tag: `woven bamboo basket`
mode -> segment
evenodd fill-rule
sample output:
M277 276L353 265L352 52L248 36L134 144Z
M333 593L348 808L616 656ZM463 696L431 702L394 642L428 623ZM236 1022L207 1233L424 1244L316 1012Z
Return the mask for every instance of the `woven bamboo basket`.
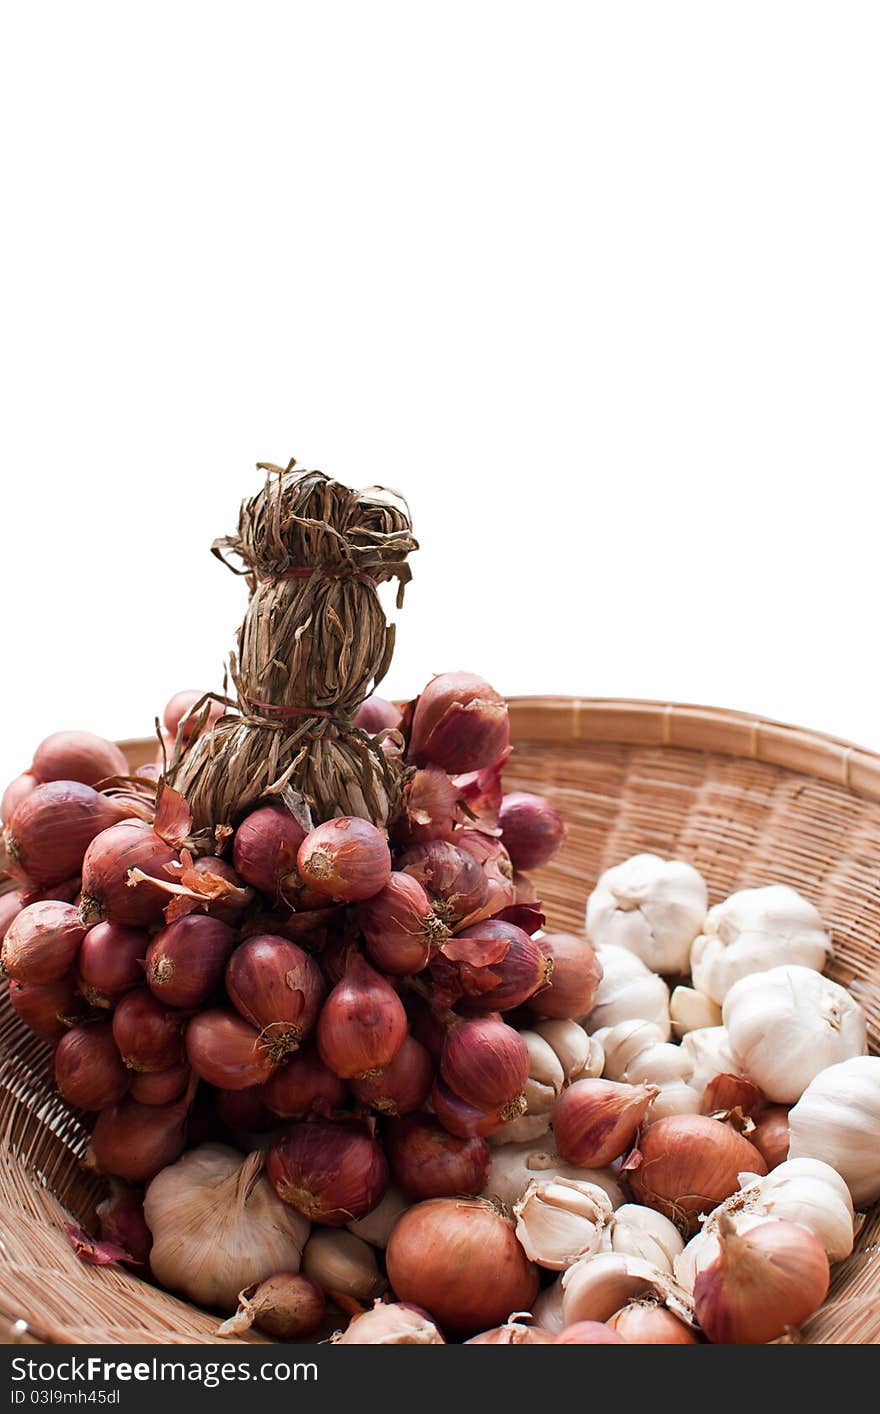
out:
M815 902L833 935L835 953L830 975L850 989L867 1011L871 1050L877 1052L880 1033L880 756L818 734L721 710L635 701L529 697L510 703L515 750L504 780L509 787L538 789L553 799L569 826L565 851L537 878L552 927L580 931L586 897L600 871L640 849L689 860L702 872L714 903L736 889L771 882L788 882ZM83 1266L73 1254L62 1227L69 1218L90 1229L103 1184L80 1167L88 1130L53 1091L49 1050L21 1026L4 997L0 1018L0 1119L3 1141L0 1199L0 1329L23 1320L32 1339L68 1343L213 1343L217 1320L121 1270ZM828 1300L801 1333L808 1343L880 1343L880 1204L862 1226L853 1256L838 1268ZM152 757L155 742L122 742L134 766Z

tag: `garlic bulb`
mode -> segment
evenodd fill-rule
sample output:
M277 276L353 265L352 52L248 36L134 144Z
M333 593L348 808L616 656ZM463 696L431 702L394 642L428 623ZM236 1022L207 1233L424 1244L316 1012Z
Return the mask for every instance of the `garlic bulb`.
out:
M551 1146L526 1142L493 1149L491 1165L482 1196L498 1202L512 1209L522 1197L532 1180L558 1177L596 1185L606 1193L613 1208L623 1203L623 1193L614 1175L608 1170L580 1169L565 1162Z
M701 1113L701 1095L685 1080L673 1080L659 1086L658 1092L650 1103L646 1116L646 1123L652 1123L657 1120L673 1115Z
M364 1301L377 1297L387 1288L387 1282L379 1270L374 1250L365 1240L344 1229L315 1227L305 1246L302 1259L302 1271L324 1291Z
M629 1065L647 1048L656 1044L666 1044L663 1028L654 1022L634 1018L601 1029L594 1034L602 1044L605 1060L604 1076L615 1081L626 1081Z
M673 974L687 972L691 944L703 925L708 907L707 887L700 874L689 864L676 860L665 860L653 854L639 854L603 872L587 902L586 927L589 939L597 949L612 946L626 948L656 973Z
M154 1177L147 1188L143 1213L154 1238L150 1259L152 1274L162 1285L203 1305L235 1308L239 1291L280 1271L298 1272L310 1225L302 1215L278 1198L263 1171L264 1154L258 1151L243 1159L240 1153L224 1145L206 1144L188 1153Z
M424 1312L413 1306L408 1306L401 1303L384 1303L377 1300L371 1308L353 1317L346 1330L333 1336L331 1343L388 1345L393 1344L441 1344L445 1342L437 1327Z
M672 990L669 1007L673 1033L679 1039L691 1031L699 1029L720 1026L722 1018L720 1006L704 993L687 986L678 986Z
M726 1028L719 1026L700 1029L687 1033L683 1038L679 1048L688 1058L692 1067L689 1083L701 1101L707 1085L718 1075L727 1074L741 1075L742 1070L733 1057Z
M652 1209L636 1204L624 1204L613 1213L607 1226L606 1235L607 1245L614 1251L643 1259L661 1271L673 1274L675 1258L683 1251L684 1242L675 1225L662 1214Z
M489 1136L489 1142L494 1147L516 1144L533 1143L542 1139L550 1131L552 1114L549 1110L539 1114L524 1113L513 1120L508 1121Z
M513 1210L516 1221L516 1236L528 1257L542 1267L559 1271L566 1270L577 1258L597 1252L602 1244L604 1230L613 1213L611 1202L603 1189L591 1183L555 1177L533 1180Z
M590 1037L579 1022L572 1020L546 1020L536 1024L533 1030L552 1047L561 1067L565 1084L581 1078L590 1078L601 1075L604 1065L604 1055L600 1042L594 1037Z
M558 1335L565 1327L563 1312L563 1294L562 1278L558 1277L552 1284L541 1291L531 1307L534 1324L554 1335Z
M789 1159L810 1157L823 1160L840 1174L848 1186L854 1204L861 1209L880 1197L880 1057L860 1056L827 1067L811 1081L789 1114L790 1138Z
M555 1102L565 1083L565 1075L561 1064L554 1050L547 1040L535 1031L521 1030L520 1035L527 1048L529 1059L529 1076L525 1086L526 1113L530 1115L546 1114L552 1111Z
M669 1009L669 990L662 978L648 969L635 954L624 948L608 946L601 948L600 960L603 968L603 975L596 992L594 1006L585 1023L587 1030L591 1033L627 1020L640 1019L655 1022L662 1033L661 1039L666 1040L670 1034Z
M796 1158L785 1161L765 1176L743 1185L749 1212L760 1212L769 1217L798 1223L812 1232L822 1244L830 1262L842 1261L851 1254L854 1238L854 1218L853 1205L847 1185L837 1172L822 1160ZM748 1176L740 1175L740 1183Z
M769 1221L765 1215L757 1215L747 1211L733 1212L724 1204L709 1215L700 1231L694 1235L674 1259L674 1278L684 1290L692 1294L697 1276L717 1258L720 1249L715 1230L720 1213L727 1212L737 1232L745 1232L761 1223Z
M648 1082L662 1086L674 1083L687 1082L692 1074L693 1066L689 1055L682 1051L681 1047L670 1042L657 1042L646 1047L627 1064L625 1078L627 1082L635 1084Z
M733 985L743 977L772 969L784 964L793 964L821 972L831 955L831 942L816 908L789 886L778 884L738 891L709 911L702 933L695 939L691 950L690 965L694 986L720 1005Z
M723 1005L723 1017L732 1053L739 1066L771 1102L794 1103L817 1073L838 1062L864 1054L867 1045L865 1017L862 1008L843 987L807 967L786 965L741 978L728 992Z
M563 1301L562 1306L565 1326L582 1321L604 1321L631 1301L644 1297L653 1297L665 1301L672 1285L669 1276L641 1258L624 1253L606 1252L581 1258L562 1274Z

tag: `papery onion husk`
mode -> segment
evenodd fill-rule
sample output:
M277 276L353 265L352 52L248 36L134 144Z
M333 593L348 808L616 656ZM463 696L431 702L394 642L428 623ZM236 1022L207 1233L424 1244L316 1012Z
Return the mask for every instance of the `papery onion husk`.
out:
M461 994L471 1008L501 1012L520 1006L548 984L553 968L538 943L522 929L510 923L495 919L488 919L464 929L442 946L443 957L454 963Z
M276 1061L298 1048L313 1029L326 994L326 988L319 966L311 956L295 943L285 938L266 934L249 938L236 949L228 963L225 976L227 994L238 1012L261 1032L263 1043Z
M600 958L586 940L564 933L547 933L538 940L542 952L552 965L548 986L539 991L529 1002L530 1010L542 1018L579 1020L588 1014L592 1007L603 972Z
M323 1121L307 1121L297 1125L274 1141L267 1155L267 1174L279 1197L314 1222L335 1227L367 1214L382 1198L388 1183L388 1166L381 1147L367 1127L358 1124Z
M403 845L422 844L434 839L449 839L459 819L459 791L450 776L438 766L431 765L415 770L404 785L402 814L395 827L395 839Z
M413 1201L460 1195L475 1196L481 1192L488 1174L492 1154L485 1139L479 1137L461 1138L452 1135L430 1116L415 1114L389 1122L385 1134L386 1150L393 1180L405 1195Z
M124 818L128 811L121 803L97 792L90 786L72 781L54 781L39 785L18 804L3 833L10 874L40 887L48 887L79 874L88 848L95 838Z
M0 950L3 973L21 982L44 984L57 980L69 970L76 957L85 934L77 910L73 905L52 900L45 900L30 904L19 911L8 926Z
M398 858L398 867L421 883L431 901L433 911L439 921L451 929L484 915L489 897L489 881L479 862L472 854L449 841L436 840L409 848ZM488 911L493 913L494 909L489 903Z
M803 1322L824 1301L829 1285L829 1263L819 1240L807 1229L785 1220L772 1220L738 1233L726 1213L719 1219L717 1235L721 1251L715 1261L697 1276L694 1291L696 1314L703 1332L712 1343L738 1344L770 1342Z
M667 1117L647 1126L639 1137L638 1149L627 1166L629 1183L637 1201L664 1213L687 1235L696 1231L700 1215L708 1213L738 1189L740 1171L751 1171L763 1175L767 1169L760 1154L748 1140L720 1121L703 1116L687 1114Z
M491 1204L475 1199L439 1198L415 1205L398 1220L389 1242L386 1257L389 1280L397 1297L428 1309L443 1329L458 1335L472 1335L503 1323L512 1311L530 1310L538 1291L537 1268L527 1260L515 1236L512 1223Z
M585 1167L604 1167L625 1152L632 1144L652 1100L657 1093L657 1087L650 1085L631 1085L598 1079L578 1080L565 1090L557 1103L553 1118L555 1142L560 1153L570 1163Z
M407 1035L396 1055L388 1065L364 1077L354 1078L349 1082L352 1093L359 1103L380 1113L391 1116L409 1115L421 1109L431 1091L435 1070L434 1061L425 1048L411 1036Z
M145 926L160 921L168 894L149 880L168 882L167 867L178 862L177 851L140 821L125 821L104 830L91 841L83 859L82 900L80 910L84 924L89 927L106 919L133 926ZM149 878L135 883L130 880L129 871L139 870Z
M323 1293L318 1285L307 1276L293 1272L279 1272L260 1283L254 1283L239 1293L239 1305L236 1314L221 1324L215 1333L223 1338L242 1334L253 1325L280 1341L292 1341L311 1334L318 1329L324 1316L326 1307Z
M473 856L479 863L487 882L487 895L485 903L464 920L467 925L495 915L514 905L515 897L514 873L512 864L505 848L500 839L480 829L462 829L455 832L454 843L459 849Z
M96 1207L101 1240L119 1246L130 1255L136 1265L148 1264L152 1240L152 1235L146 1223L143 1212L143 1191L138 1187L132 1187L123 1181L110 1177L109 1182L109 1193Z

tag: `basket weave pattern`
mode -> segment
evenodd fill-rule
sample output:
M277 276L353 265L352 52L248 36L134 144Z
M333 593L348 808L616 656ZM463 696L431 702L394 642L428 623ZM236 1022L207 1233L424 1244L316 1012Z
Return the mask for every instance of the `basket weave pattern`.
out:
M712 904L739 888L774 882L790 883L816 904L833 935L835 954L830 974L850 989L867 1011L871 1051L880 1050L880 757L823 736L716 710L645 703L542 698L514 700L510 709L515 751L505 775L506 787L541 790L554 802L568 824L568 841L560 857L537 877L551 928L581 931L586 897L601 870L640 850L691 861L707 880ZM74 1255L62 1228L69 1216L88 1229L104 1184L80 1168L88 1130L54 1092L49 1049L24 1029L4 998L0 1014L0 1121L3 1155L0 1171L0 1319L25 1319L34 1337L55 1342L212 1342L218 1320L116 1268L85 1267ZM854 1255L838 1268L828 1300L801 1333L811 1343L880 1343L880 1211L875 1206L858 1235ZM122 743L134 766L151 755L155 743Z

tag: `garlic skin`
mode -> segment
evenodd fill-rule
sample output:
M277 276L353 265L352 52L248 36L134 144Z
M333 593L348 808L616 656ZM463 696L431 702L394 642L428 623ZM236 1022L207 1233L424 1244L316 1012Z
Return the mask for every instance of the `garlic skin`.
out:
M397 1188L392 1186L387 1189L380 1203L361 1219L354 1220L346 1225L347 1229L371 1245L382 1249L386 1248L394 1227L401 1216L412 1205Z
M828 1067L813 1078L789 1113L790 1138L789 1161L809 1157L822 1160L839 1174L847 1185L856 1208L866 1207L880 1197L880 1056L858 1056Z
M684 1250L684 1241L674 1224L661 1213L638 1204L624 1204L613 1213L607 1228L607 1245L612 1251L642 1259L660 1271L673 1275L675 1258Z
M590 1037L579 1022L572 1020L547 1020L536 1024L534 1030L552 1049L562 1070L564 1083L570 1083L579 1078L590 1078L601 1075L604 1065L604 1055L601 1045L595 1037Z
M551 1145L538 1141L507 1145L492 1151L492 1159L487 1181L481 1196L497 1202L512 1210L521 1199L533 1180L548 1180L558 1177L594 1185L603 1190L614 1209L624 1202L624 1196L620 1185L610 1170L580 1169L566 1163Z
M387 1281L379 1270L373 1248L363 1239L344 1229L315 1227L305 1246L302 1259L302 1271L324 1291L331 1294L339 1294L364 1302L379 1296L387 1288Z
M691 1074L688 1082L697 1095L700 1102L709 1083L719 1074L743 1075L742 1068L733 1057L726 1027L700 1028L685 1035L679 1047L691 1063Z
M594 1006L585 1023L587 1029L591 1034L624 1021L638 1019L655 1022L661 1033L661 1040L668 1040L670 1033L669 1008L669 990L662 978L654 973L633 953L624 948L613 946L604 946L599 954L604 973L595 995Z
M723 1017L732 1054L740 1068L772 1102L794 1104L817 1074L833 1064L865 1053L867 1046L864 1010L844 988L808 967L785 965L741 978L728 992L723 1005Z
M792 1221L808 1229L821 1242L830 1262L842 1261L851 1254L854 1241L854 1210L848 1187L837 1171L819 1159L795 1158L782 1163L764 1177L740 1176L751 1212L760 1212L771 1218Z
M815 907L788 885L775 884L736 892L709 911L703 931L694 940L689 959L694 987L721 1005L733 985L744 977L790 963L821 972L832 954L831 940Z
M311 1226L301 1214L278 1198L263 1171L264 1153L257 1151L243 1159L241 1153L221 1144L204 1144L164 1169L149 1183L144 1202L144 1216L153 1236L150 1264L153 1274L162 1285L202 1305L233 1309L237 1304L239 1291L280 1271L299 1272L302 1252Z
M667 860L648 853L636 855L602 873L587 903L586 930L589 939L596 948L619 947L629 950L654 972L670 975L687 971L691 945L704 923L708 906L707 886L698 871L683 861Z
M596 1252L602 1247L604 1230L613 1213L611 1202L603 1189L592 1183L555 1177L533 1180L513 1210L516 1221L516 1235L527 1256L539 1265L551 1270L563 1271L579 1258Z
M673 1034L679 1039L694 1030L720 1026L722 1021L721 1007L706 994L693 988L681 985L674 988L671 994L669 1008Z

